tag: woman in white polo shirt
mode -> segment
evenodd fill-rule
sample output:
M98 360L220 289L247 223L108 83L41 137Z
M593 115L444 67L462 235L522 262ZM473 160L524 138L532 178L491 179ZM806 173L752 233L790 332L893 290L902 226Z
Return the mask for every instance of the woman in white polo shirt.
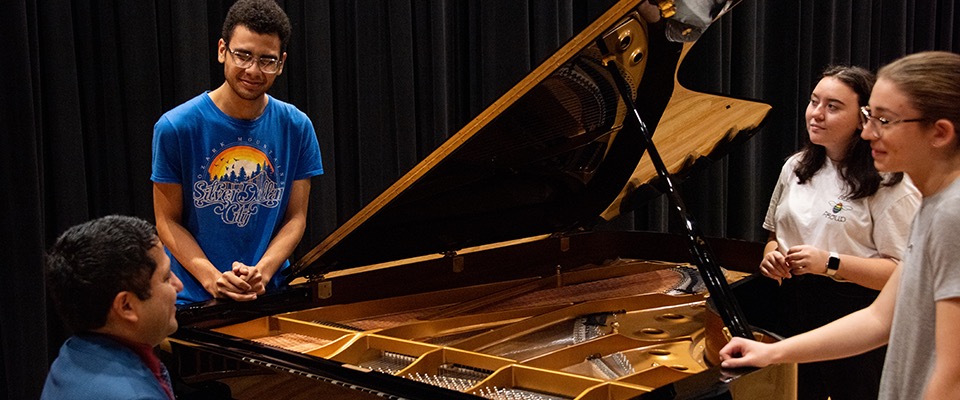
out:
M809 139L804 148L786 161L772 196L763 227L770 232L760 269L763 275L781 282L782 310L786 323L780 333L790 336L819 327L870 304L893 272L904 251L911 221L920 203L919 191L900 173L880 174L874 166L869 143L861 138L860 107L867 105L874 82L873 74L861 68L840 66L826 69L811 95L804 116ZM851 358L799 365L798 398L820 400L877 399L885 348L881 348Z

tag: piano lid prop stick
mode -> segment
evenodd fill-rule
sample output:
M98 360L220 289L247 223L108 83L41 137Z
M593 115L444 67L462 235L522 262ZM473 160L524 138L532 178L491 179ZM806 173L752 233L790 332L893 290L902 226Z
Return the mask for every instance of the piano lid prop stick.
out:
M650 159L663 183L660 189L667 195L670 203L683 222L690 251L710 294L710 298L722 320L733 336L754 339L752 331L729 287L721 269L714 261L713 254L692 217L687 213L685 204L675 189L669 172L662 160L652 138L651 134L630 95L632 90L621 74L614 57L605 57L604 64L616 84L621 97L626 104L628 111L635 119L638 124L640 135ZM607 55L611 54L603 40L597 40L597 44L602 53Z

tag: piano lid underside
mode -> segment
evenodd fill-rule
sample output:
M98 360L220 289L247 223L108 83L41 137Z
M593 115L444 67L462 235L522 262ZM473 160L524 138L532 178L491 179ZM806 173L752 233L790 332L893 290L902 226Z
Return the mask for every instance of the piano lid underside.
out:
M624 116L624 109L606 71L593 59L582 57L559 69L487 124L470 140L434 166L421 178L353 232L350 237L326 254L325 259L356 265L364 265L387 259L395 259L460 249L477 245L572 229L593 224L621 189L633 168L611 169L611 165L636 165L643 153L639 144L631 151L610 150L614 141L627 142L628 138L618 139ZM377 252L363 251L371 242L379 243ZM389 241L381 236L389 232ZM619 161L610 160L611 156L619 157Z
M646 22L630 9L632 2L622 2L596 24L570 42L457 133L294 265L298 275L318 275L326 272L430 254L437 254L479 245L589 227L600 221L599 215L616 199L644 153L612 74L602 63L610 60L598 46L616 48L622 74L628 79L632 96L638 93L648 61L667 64L667 70L674 71L681 44L668 42L661 33L648 38ZM641 93L660 108L650 112L655 122L669 98L671 84ZM645 56L627 60L627 55L635 52Z
M456 252L466 248L539 235L587 230L636 206L658 194L646 188L658 178L644 155L646 149L638 122L625 105L614 76L604 62L615 63L618 77L624 80L646 127L655 127L654 140L671 173L683 175L699 160L718 158L729 149L723 144L747 139L770 110L766 104L692 92L676 82L676 71L692 44L667 41L663 24L648 24L637 12L614 9L571 41L437 149L294 265L295 276L318 276L333 271L427 255ZM617 5L629 9L631 1Z

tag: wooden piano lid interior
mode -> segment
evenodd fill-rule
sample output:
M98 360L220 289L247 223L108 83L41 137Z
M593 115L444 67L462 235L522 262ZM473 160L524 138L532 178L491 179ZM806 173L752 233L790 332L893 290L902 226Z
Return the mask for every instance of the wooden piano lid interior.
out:
M366 206L294 264L292 278L321 275L334 271L427 255L456 253L466 248L542 235L587 230L659 194L651 185L657 174L646 156L637 123L632 120L603 62L617 62L647 127L654 127L653 140L670 172L682 176L700 161L719 158L732 143L747 140L758 127L771 107L767 104L695 92L681 86L676 73L693 43L668 42L659 24L647 24L635 10L638 1L621 1L574 38ZM604 57L599 47L612 49Z

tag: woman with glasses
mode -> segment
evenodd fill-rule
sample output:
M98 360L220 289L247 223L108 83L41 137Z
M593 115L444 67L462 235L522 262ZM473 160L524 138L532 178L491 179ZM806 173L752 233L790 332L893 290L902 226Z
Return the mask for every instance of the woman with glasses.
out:
M960 55L944 52L922 52L902 58L880 69L868 106L862 112L863 138L870 141L875 167L881 171L903 171L909 175L922 196L922 204L912 225L904 258L875 301L867 307L820 328L773 344L767 344L736 338L720 351L723 367L764 366L775 363L810 362L850 356L888 345L881 383L879 399L960 399L960 335L955 334L960 324L960 239L960 141L957 128L960 123ZM853 377L861 371L851 370L844 375Z
M860 107L867 104L874 81L873 73L858 67L836 66L827 69L812 92L804 115L809 139L804 148L789 158L783 167L772 197L763 226L770 232L760 269L762 274L781 283L782 312L785 317L781 333L790 336L819 327L870 304L893 272L906 246L908 228L921 200L918 191L900 173L882 174L874 168L869 142L860 139L861 129ZM879 348L865 354L843 359L800 365L798 373L798 399L877 399L885 348Z

